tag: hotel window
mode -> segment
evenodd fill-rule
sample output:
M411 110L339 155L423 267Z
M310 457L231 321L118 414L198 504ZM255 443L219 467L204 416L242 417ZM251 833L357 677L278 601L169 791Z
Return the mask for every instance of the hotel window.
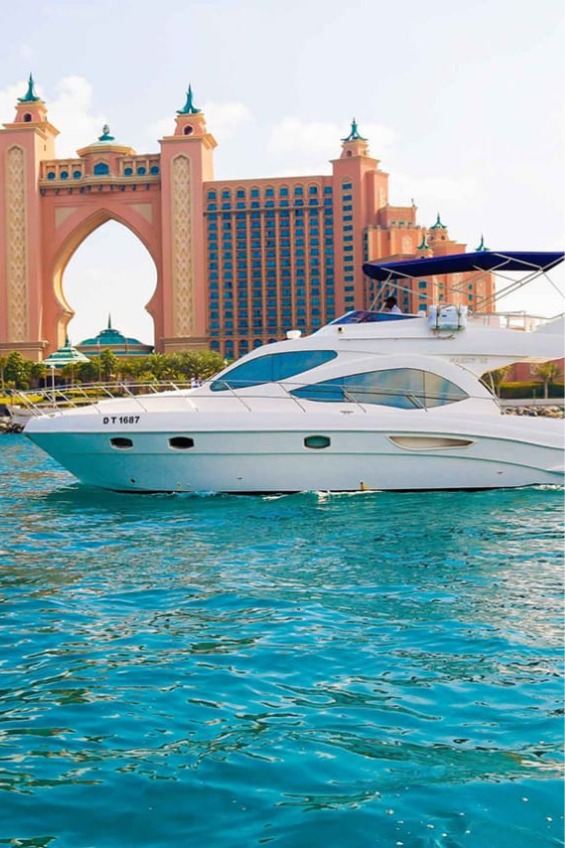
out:
M216 191L208 191L207 198L209 200L215 200L217 196L216 193Z
M345 193L342 197L342 201L345 202L352 201L352 195L345 195Z
M282 186L279 190L279 195L282 197L288 197L289 192L288 187Z
M258 201L252 201L251 204L251 208L259 208L260 206L260 202Z
M325 198L324 201L324 206L329 207L331 207L333 203L332 198Z
M245 196L245 191L242 189L238 189L236 192L236 198L244 198Z
M343 183L342 186L342 191L351 190L352 188L352 183Z
M267 188L265 191L265 196L268 197L272 197L274 196L274 192L273 188Z
M344 215L343 217L343 221L352 221L353 217L352 215Z
M324 195L332 195L332 187L330 186L324 186L323 191Z
M255 188L253 188L252 190L251 188L250 196L253 198L258 198L260 195L259 189Z
M295 196L299 196L303 195L303 187L298 185L294 187L294 194Z
M352 211L352 205L348 204L342 207L343 211Z
M318 193L318 189L316 185L310 185L308 189L308 193L311 195L317 195Z
M231 196L231 191L228 189L223 189L221 194L222 198L230 198Z

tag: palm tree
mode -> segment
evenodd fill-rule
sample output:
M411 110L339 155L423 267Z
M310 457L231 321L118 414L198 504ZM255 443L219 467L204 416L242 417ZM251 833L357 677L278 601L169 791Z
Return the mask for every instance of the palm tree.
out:
M496 370L489 372L482 377L484 383L487 378L490 383L489 389L490 387L495 395L500 396L501 387L510 368L510 366L504 366ZM488 382L484 384L488 385Z
M561 375L561 369L558 363L554 361L549 361L540 364L533 369L532 373L543 381L544 389L544 399L548 399L549 393L549 385L555 383Z

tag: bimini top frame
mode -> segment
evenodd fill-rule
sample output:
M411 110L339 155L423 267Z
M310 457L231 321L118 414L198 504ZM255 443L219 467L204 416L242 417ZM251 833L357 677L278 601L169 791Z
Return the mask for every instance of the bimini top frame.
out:
M565 253L557 251L547 252L513 251L482 251L476 252L385 263L379 262L368 262L363 264L363 272L369 277L384 283L401 280L469 272L481 273L490 272L502 277L508 272L521 272L524 276L518 281L511 278L509 284L493 297L493 301L512 292L559 265L565 258ZM550 280L558 292L564 296L554 283Z

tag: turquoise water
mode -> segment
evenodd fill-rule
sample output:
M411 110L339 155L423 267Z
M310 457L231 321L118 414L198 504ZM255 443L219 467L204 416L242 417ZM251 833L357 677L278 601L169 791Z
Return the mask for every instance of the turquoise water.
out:
M0 600L0 845L60 848L184 847L363 848L370 846L421 848L540 848L563 845L562 741L563 491L546 489L469 493L374 493L272 497L121 495L84 489L22 436L1 436L0 441Z

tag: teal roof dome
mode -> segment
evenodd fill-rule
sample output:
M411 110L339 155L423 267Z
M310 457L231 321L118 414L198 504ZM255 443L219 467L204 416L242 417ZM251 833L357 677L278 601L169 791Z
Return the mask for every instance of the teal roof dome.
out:
M153 351L152 345L148 345L133 337L127 337L111 325L111 317L109 317L107 328L101 331L94 337L83 340L78 346L78 349L87 354L94 355L100 351L106 349L111 349L118 355L147 355Z

